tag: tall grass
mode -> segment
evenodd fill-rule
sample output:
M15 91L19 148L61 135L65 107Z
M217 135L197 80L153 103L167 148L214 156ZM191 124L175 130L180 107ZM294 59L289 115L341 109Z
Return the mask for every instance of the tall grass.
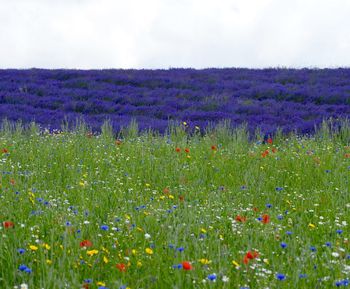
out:
M32 288L124 288L331 288L346 283L350 269L349 235L350 211L349 179L350 173L349 121L344 119L341 127L325 121L313 136L285 135L279 130L269 141L258 131L254 137L249 135L245 125L233 131L227 122L207 130L205 134L186 132L186 125L170 126L167 134L159 135L155 132L138 132L136 121L116 135L107 121L103 126L100 134L90 133L89 126L79 121L72 130L66 123L59 132L44 130L32 123L29 127L4 121L0 133L1 210L0 215L0 288L11 288L24 282ZM190 262L193 270L185 270L179 266L184 261ZM85 240L91 241L92 247L81 247L80 243ZM247 261L247 251L258 253Z

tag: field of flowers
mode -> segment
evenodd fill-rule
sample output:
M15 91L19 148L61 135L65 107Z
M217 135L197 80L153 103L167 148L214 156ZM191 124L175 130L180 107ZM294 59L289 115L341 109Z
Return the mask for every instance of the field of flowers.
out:
M67 119L70 123L81 117L95 130L99 129L105 120L109 118L115 132L128 125L132 119L136 120L143 131L149 128L164 132L168 126L169 121L186 121L189 125L188 129L193 131L196 126L203 130L210 123L216 124L223 120L230 120L232 125L236 126L246 122L251 133L258 125L264 133L270 133L280 127L286 132L297 130L301 133L308 133L314 131L314 124L320 124L323 119L350 116L350 69L267 69L261 70L239 69L207 69L203 70L185 69L155 70L48 70L32 69L30 70L0 70L0 120L6 118L12 121L22 120L25 125L33 121L43 126L60 129L63 120Z
M244 128L231 130L222 125L202 135L195 132L190 135L186 132L186 124L173 128L170 134L158 135L147 133L139 134L134 125L116 137L111 126L104 124L101 134L93 133L82 124L73 131L41 131L33 123L26 131L19 123L15 128L5 121L0 132L0 205L0 288L58 289L69 288L101 289L182 288L341 288L349 285L350 263L349 225L350 221L350 125L345 120L340 131L332 132L326 122L314 136L278 135L267 138L258 135L252 140Z

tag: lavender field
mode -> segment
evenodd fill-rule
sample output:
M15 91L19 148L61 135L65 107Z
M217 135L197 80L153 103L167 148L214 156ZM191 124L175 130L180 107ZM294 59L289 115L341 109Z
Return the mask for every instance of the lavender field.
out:
M265 133L273 133L279 126L285 133L296 130L300 133L312 133L316 125L320 124L323 119L345 117L350 115L350 69L265 69L261 70L239 69L206 69L202 70L186 69L152 70L54 70L31 69L29 70L0 70L0 118L12 121L22 120L24 124L34 121L44 127L60 128L64 119L72 123L78 118L83 118L92 130L99 130L103 122L107 119L111 121L114 131L118 131L129 124L132 119L136 120L141 130L150 129L162 132L166 130L170 122L186 122L190 131L196 126L203 130L209 125L216 124L223 120L230 120L232 127L246 122L251 132L258 127Z

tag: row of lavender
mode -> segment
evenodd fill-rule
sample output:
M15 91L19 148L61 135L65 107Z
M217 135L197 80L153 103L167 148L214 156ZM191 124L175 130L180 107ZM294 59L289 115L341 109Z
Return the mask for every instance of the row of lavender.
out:
M141 129L151 128L163 132L167 127L170 120L185 121L191 126L205 127L210 123L217 123L222 120L230 120L234 126L246 122L251 130L259 127L265 132L272 132L279 126L285 131L297 130L302 133L312 132L315 126L325 118L347 117L350 113L350 69L304 69L300 70L278 69L251 70L247 69L208 69L204 70L184 69L156 70L50 70L32 69L30 70L0 70L0 119L6 118L12 121L20 119L25 123L34 121L46 127L60 128L64 117L71 122L82 116L92 129L97 130L106 119L110 120L115 130L128 125L133 118L137 121Z

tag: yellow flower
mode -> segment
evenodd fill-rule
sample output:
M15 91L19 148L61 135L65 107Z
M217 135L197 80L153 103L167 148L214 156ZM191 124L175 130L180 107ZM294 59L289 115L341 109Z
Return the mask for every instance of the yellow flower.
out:
M150 187L151 185L148 183L145 184L146 187Z
M232 263L235 267L239 267L240 265L234 260L233 259Z
M52 263L52 261L48 259L47 258L46 263L49 265L53 264Z
M30 245L29 248L33 251L39 250L38 249L38 247L34 245Z
M206 229L203 228L202 227L201 232L205 234L206 233L207 233Z
M99 281L97 282L97 286L106 286L106 283Z
M109 260L105 255L103 258L104 263L106 264L110 261Z
M132 249L132 254L135 255L137 254L137 251L134 249Z
M150 248L146 248L145 251L147 254L152 255L153 254L153 250Z
M174 196L172 195L167 196L170 198L168 199L174 199Z
M142 266L142 262L141 261L137 261L137 266L140 267Z
M43 246L46 250L50 250L51 249L50 245L49 245L46 243L44 243Z
M88 256L92 256L98 254L99 251L95 249L91 250L88 250L87 253Z
M210 260L203 258L199 260L200 263L204 265L210 264L212 262Z
M308 227L311 228L315 228L317 226L313 225L315 224L309 223Z

